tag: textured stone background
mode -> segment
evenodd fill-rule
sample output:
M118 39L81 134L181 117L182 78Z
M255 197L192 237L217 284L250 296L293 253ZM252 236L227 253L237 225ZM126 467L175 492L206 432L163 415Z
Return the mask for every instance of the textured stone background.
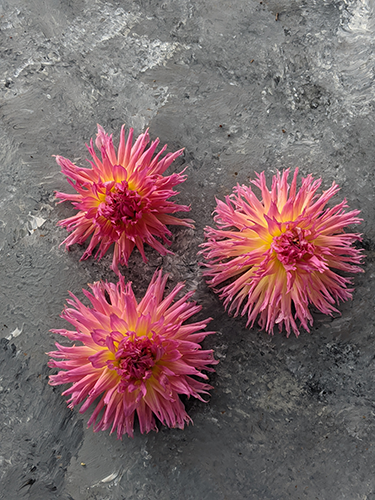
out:
M0 0L0 173L0 254L1 258L0 343L0 499L123 500L364 499L375 500L374 325L374 189L375 20L373 0L141 0L131 1L79 0ZM219 332L205 341L205 347L214 348L220 363L210 382L216 387L208 404L192 401L186 403L194 424L183 431L162 429L157 433L117 441L115 436L86 430L87 416L68 410L60 388L48 387L47 353L56 341L49 329L65 326L59 317L69 290L78 294L87 283L102 278L115 279L109 268L111 254L100 261L79 262L80 247L68 253L58 246L67 234L55 224L74 212L69 204L55 205L54 190L65 190L67 185L52 155L59 154L81 163L88 156L84 144L95 134L97 121L116 137L123 122L141 132L149 126L151 136L169 144L169 152L185 146L185 156L171 168L179 171L187 163L189 176L177 200L191 204L197 230L174 229L173 257L163 258L148 250L149 262L146 266L135 251L125 276L133 281L137 294L142 294L153 271L160 265L171 274L170 284L186 279L188 289L197 288L196 298L203 306L202 317L214 316L211 327ZM278 168L295 167L323 178L324 188L337 181L351 207L362 209L366 274L356 276L354 300L341 306L342 316L333 319L316 314L312 334L302 333L299 339L246 330L244 320L227 318L218 299L204 286L197 264L196 250L203 237L203 226L210 224L215 195L223 198L237 181L245 184L255 171L265 170L269 178Z

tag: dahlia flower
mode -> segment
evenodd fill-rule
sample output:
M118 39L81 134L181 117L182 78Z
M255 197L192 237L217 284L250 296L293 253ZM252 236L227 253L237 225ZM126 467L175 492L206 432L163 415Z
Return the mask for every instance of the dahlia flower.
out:
M340 189L335 183L320 195L316 194L321 184L321 179L316 180L310 175L302 179L301 188L297 190L297 168L290 186L288 182L289 169L274 176L271 191L267 187L264 173L257 174L257 179L250 182L262 191L260 200L250 186L237 185L230 196L226 197L225 202L217 200L215 220L218 228L205 227L206 241L201 252L206 259L204 275L208 278L208 284L219 294L230 313L248 315L247 326L253 326L256 318L261 328L272 334L276 323L280 331L285 327L288 337L292 329L297 337L299 332L296 319L307 332L314 321L308 307L312 305L320 312L330 315L338 311L333 304L351 299L353 289L347 287L352 281L342 273L363 272L359 265L362 259L361 251L353 247L352 243L361 239L359 234L343 232L344 226L360 223L359 210L345 211L347 207L346 200L330 208L326 208L327 203Z
M202 309L194 302L187 302L194 292L189 292L173 303L174 299L184 287L183 283L178 284L169 295L163 298L167 278L160 271L155 273L143 299L138 303L133 293L131 283L126 283L121 275L118 284L99 282L90 285L91 291L82 290L93 307L87 307L72 294L68 304L61 316L74 326L75 331L61 329L52 331L82 344L68 347L56 343L57 351L48 353L53 359L49 361L49 367L63 369L50 377L50 385L73 384L61 395L70 395L69 404L70 409L84 401L79 413L85 412L95 401L96 405L87 425L94 425L94 431L105 430L111 427L111 433L117 429L117 437L121 438L124 433L133 436L135 414L137 415L141 433L157 430L155 415L165 426L181 428L191 421L180 399L179 394L195 397L203 401L202 394L207 394L211 386L194 378L208 379L202 370L213 371L208 365L216 364L211 350L202 350L200 343L210 332L201 331L212 318L184 325L185 321Z
M166 146L153 157L159 142L157 138L148 149L149 137L148 131L138 137L133 146L133 131L131 127L126 141L124 127L121 128L120 141L117 154L111 136L107 135L102 127L98 125L96 144L101 153L101 159L96 155L92 140L87 148L92 157L91 168L80 168L67 159L57 155L56 159L68 181L78 194L71 194L56 192L56 197L63 201L70 200L79 212L74 216L58 222L72 232L63 242L67 248L76 243L81 244L91 235L91 240L81 260L88 258L97 246L96 257L102 258L113 243L114 245L112 268L118 274L118 264L126 265L133 249L136 245L145 262L144 243L148 244L163 255L170 253L157 238L161 239L163 243L170 244L171 233L166 226L168 224L192 227L192 219L180 219L170 215L176 212L186 212L190 210L189 206L175 204L167 199L177 194L172 188L185 181L187 176L176 173L169 176L162 175L176 158L181 155L183 150L167 154L162 158Z

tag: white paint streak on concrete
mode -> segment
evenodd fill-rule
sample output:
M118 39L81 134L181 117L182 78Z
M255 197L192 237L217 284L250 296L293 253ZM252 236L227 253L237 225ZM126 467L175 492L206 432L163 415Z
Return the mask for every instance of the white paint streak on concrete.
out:
M27 224L27 228L30 234L32 234L46 222L46 219L43 218L39 216L34 216L29 213L30 222Z
M141 20L140 14L131 12L126 12L121 8L114 9L111 5L106 5L96 11L93 6L89 12L89 17L84 19L77 17L73 23L68 28L61 39L61 44L66 47L75 51L85 52L89 52L99 44L109 40L120 34L125 36L130 32L131 28Z
M118 472L115 472L111 474L104 478L99 482L103 483L107 483L112 481L118 476Z
M135 35L125 43L138 54L143 53L144 57L142 59L137 61L137 68L140 72L144 72L156 66L164 64L168 61L181 46L180 44L176 43L163 42L157 39L155 40L151 40L145 36L138 37Z
M342 11L342 28L338 33L339 48L337 61L334 67L334 77L340 86L345 87L345 98L347 102L346 108L350 115L365 115L372 111L370 105L375 98L375 88L374 84L375 78L375 43L374 39L375 25L375 18L374 5L372 0L359 0ZM353 91L347 92L348 86Z
M22 333L24 324L22 324L21 328L16 327L6 338L9 342L12 338L16 338Z
M100 486L101 484L105 484L112 483L109 487L116 486L120 482L122 477L123 477L123 472L119 471L112 473L102 479L91 486L91 488L94 488Z
M178 50L190 48L175 42L164 42L158 39L153 40L145 35L140 36L135 33L129 35L132 28L142 21L142 16L138 11L128 12L121 8L116 8L109 4L104 5L91 5L82 17L78 17L62 32L56 33L48 40L41 34L36 38L31 39L26 31L23 35L29 54L27 60L22 60L22 54L18 65L10 73L4 72L1 82L5 83L8 76L15 80L19 78L26 70L39 65L50 66L66 65L68 52L86 54L100 50L100 46L117 37L121 37L117 42L119 52L125 54L132 70L132 78L138 73L143 73L159 65L164 65ZM0 22L1 28L16 31L24 28L26 21L25 16L17 9L12 9ZM108 60L107 67L103 67L103 79L112 76L116 79L116 72L123 82L129 74L124 76L114 60ZM165 105L166 99L156 99L161 106ZM23 93L22 86L17 89L18 94ZM41 52L40 47L47 44L45 50ZM165 96L163 88L160 93ZM45 76L48 72L45 67Z
M19 67L15 69L14 74L13 72L13 77L16 78L20 75L23 70L28 67L35 64L35 61L32 59L34 58L29 58L26 62Z

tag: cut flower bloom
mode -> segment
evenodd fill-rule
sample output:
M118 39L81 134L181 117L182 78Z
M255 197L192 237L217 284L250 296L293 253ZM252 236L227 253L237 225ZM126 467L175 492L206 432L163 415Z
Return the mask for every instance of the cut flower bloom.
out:
M211 386L193 377L198 377L206 381L208 377L202 371L215 371L207 365L215 365L212 350L202 350L200 343L210 332L201 331L212 318L184 325L185 321L202 309L196 303L188 301L194 292L189 292L179 299L173 302L184 286L181 282L163 299L167 278L158 270L154 275L143 299L138 304L130 283L125 283L124 278L120 275L118 284L99 282L90 285L91 291L82 290L93 306L88 308L72 294L67 307L61 316L75 327L75 331L61 329L52 331L82 344L68 347L56 343L57 351L47 353L53 358L49 362L49 367L63 369L50 377L50 385L73 384L61 394L70 395L69 404L70 409L86 400L79 410L83 414L96 400L96 406L88 422L88 426L94 424L94 431L105 430L111 427L111 432L117 430L117 437L121 438L124 433L133 436L135 413L138 418L141 433L157 430L155 416L166 426L181 428L191 421L178 394L195 397L203 401L202 394L207 394Z
M208 284L219 293L230 313L248 315L247 325L253 326L257 317L260 327L271 334L276 323L281 331L284 326L289 337L291 330L298 336L299 331L296 319L307 332L313 321L309 308L310 304L322 313L331 315L337 311L333 304L351 299L353 289L347 287L352 280L336 272L352 273L363 272L359 265L362 259L361 251L351 245L361 238L359 234L342 232L345 226L360 223L359 210L345 212L347 205L345 200L331 208L326 208L327 203L340 189L335 183L319 196L317 192L321 184L321 179L316 180L310 175L302 179L301 188L297 189L298 168L296 169L290 186L288 182L289 169L274 176L271 191L267 187L264 173L257 174L257 179L250 182L261 190L261 200L256 196L251 187L237 185L230 196L226 197L225 202L218 200L214 219L218 228L205 227L206 241L201 252L206 259L204 275L208 278Z
M149 135L147 131L139 136L133 145L133 129L130 130L126 141L124 126L121 128L120 141L117 154L111 136L107 135L102 127L98 125L96 144L101 153L101 159L95 154L92 138L88 150L92 157L91 168L80 168L69 160L60 156L56 157L57 162L73 187L78 194L56 193L56 197L63 201L70 200L79 212L74 216L58 222L72 232L63 242L67 248L76 243L81 244L91 235L91 240L81 260L89 257L98 246L95 256L103 257L111 245L114 244L112 268L117 274L119 264L126 265L134 246L138 248L145 262L144 243L148 244L163 255L170 253L157 238L161 239L163 243L170 244L170 232L165 225L169 224L192 227L193 220L187 219L180 219L170 215L176 212L185 212L190 210L189 206L175 204L167 199L177 194L172 188L185 181L187 176L175 173L169 176L162 175L175 159L182 154L182 150L162 156L167 146L153 157L159 142L157 138L148 149Z

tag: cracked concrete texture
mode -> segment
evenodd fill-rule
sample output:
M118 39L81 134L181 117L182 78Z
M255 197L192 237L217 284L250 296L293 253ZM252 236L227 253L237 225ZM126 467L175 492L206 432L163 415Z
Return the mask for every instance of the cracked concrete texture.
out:
M95 0L0 0L0 171L0 252L2 261L0 315L0 455L1 499L139 500L346 499L375 500L374 429L374 281L375 219L374 190L374 54L375 14L372 0L248 0L113 1ZM146 265L135 251L124 275L133 281L135 292L141 296L154 269L161 266L171 274L171 285L184 279L203 307L202 317L213 316L210 328L219 331L203 343L221 360L210 380L214 388L209 402L185 401L194 424L183 431L166 429L117 442L116 437L86 429L87 416L68 410L60 389L48 386L47 355L56 340L48 330L65 326L59 317L69 290L79 295L82 287L100 278L116 280L109 268L110 253L101 261L78 262L82 252L78 247L67 253L59 245L67 234L55 224L74 213L68 203L55 205L54 190L66 191L66 183L52 155L63 155L83 165L88 154L83 144L95 135L97 122L117 138L123 122L140 133L149 126L152 139L159 137L171 152L185 146L185 155L170 168L177 171L188 165L188 179L181 187L178 202L191 204L196 230L173 228L173 256L161 257L148 248ZM218 197L228 195L235 183L247 183L255 172L265 170L269 179L277 169L297 167L322 179L324 189L337 181L351 208L361 209L366 273L355 277L354 301L340 305L341 316L334 319L317 314L311 335L303 331L299 339L245 329L245 320L228 318L216 296L207 290L198 269L196 253Z

